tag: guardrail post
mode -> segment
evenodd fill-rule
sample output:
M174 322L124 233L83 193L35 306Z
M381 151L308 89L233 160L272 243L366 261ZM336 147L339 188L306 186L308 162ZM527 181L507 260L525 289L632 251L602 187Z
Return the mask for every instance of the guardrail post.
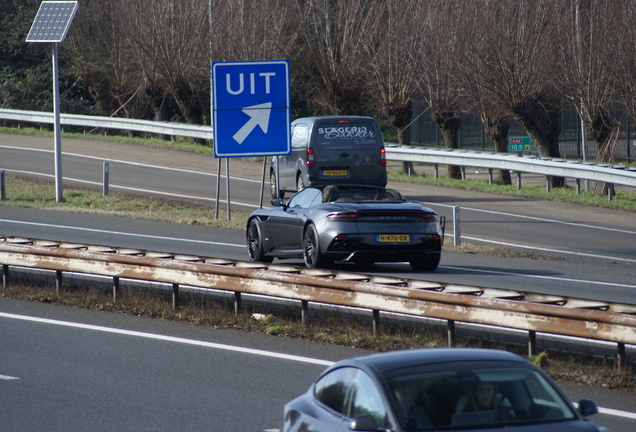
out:
M179 306L179 284L175 283L172 284L173 289L172 298L172 306L173 310L176 310Z
M434 178L437 179L439 178L439 166L438 164L434 164Z
M546 192L550 192L551 190L551 186L550 177L552 176L546 176Z
M622 370L623 366L626 365L626 352L625 343L619 342L617 346L616 366L619 371Z
M467 180L466 173L466 167L464 166L462 166L460 170L461 172L461 176L462 180Z
M517 190L520 190L521 188L521 183L522 185L521 178L521 172L517 171Z
M241 292L235 292L234 295L234 314L237 316L241 308Z
M9 265L6 265L6 264L2 266L2 275L3 287L5 290L8 286L9 282Z
M460 218L460 207L458 206L453 206L453 222L454 242L454 246L458 247L459 246L461 245L461 241Z
M373 315L373 333L374 337L377 336L379 330L380 320L380 311L376 309L372 309Z
M104 197L108 196L109 192L109 162L104 160L103 165L103 195Z
M5 172L4 170L0 170L0 200L3 201L6 199L5 186Z
M308 311L308 300L301 300L301 321L302 325L305 325L306 323Z
M447 333L448 347L455 347L455 321L451 320L447 320Z
M535 356L536 354L536 331L532 330L531 329L528 333L528 353L529 357Z
M118 277L113 277L113 285L112 290L113 300L115 303L118 299L120 287L120 278Z
M612 201L614 193L614 185L609 183L608 182L607 187L608 201Z
M63 272L60 270L56 270L56 293L59 295L61 291L62 287L63 279Z
M581 192L581 179L576 179L576 193L578 196Z
M493 183L493 170L494 169L490 168L488 170L488 181L489 185L492 185Z

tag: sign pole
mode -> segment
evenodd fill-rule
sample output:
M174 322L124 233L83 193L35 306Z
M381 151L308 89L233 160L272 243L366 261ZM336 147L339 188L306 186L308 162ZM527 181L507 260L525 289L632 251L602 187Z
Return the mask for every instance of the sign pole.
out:
M60 117L60 105L58 62L57 53L58 55L57 43L52 43L53 73L53 97L54 119L54 138L55 160L55 174L56 196L56 200L58 203L63 202L62 157L61 146Z
M217 171L216 192L216 198L215 215L215 219L219 219L219 207L220 199L219 194L220 190L221 164L221 160L219 157L217 160Z
M230 212L230 185L229 164L229 158L225 158L226 165L225 169L226 173L226 187L227 209L227 221L230 221L231 217Z

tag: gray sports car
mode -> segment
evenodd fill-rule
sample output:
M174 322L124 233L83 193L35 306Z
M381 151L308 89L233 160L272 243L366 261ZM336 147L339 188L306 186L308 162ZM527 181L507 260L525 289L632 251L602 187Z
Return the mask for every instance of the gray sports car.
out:
M396 190L374 186L352 185L331 185L318 188L306 188L295 194L285 203L278 197L271 200L274 208L262 209L253 212L247 221L246 232L249 259L253 261L270 262L275 258L302 258L307 267L327 267L336 261L351 262L368 265L377 262L408 262L415 271L434 271L439 265L443 238L443 222L434 211L419 204L407 200Z

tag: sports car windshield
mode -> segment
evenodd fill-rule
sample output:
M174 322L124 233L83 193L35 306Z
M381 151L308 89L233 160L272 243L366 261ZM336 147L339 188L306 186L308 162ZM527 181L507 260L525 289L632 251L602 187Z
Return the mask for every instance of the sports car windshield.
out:
M431 373L415 370L403 370L388 379L399 414L403 415L405 429L413 431L440 429L476 429L509 425L550 423L574 419L576 415L569 405L542 375L531 369L519 368L496 368L455 371L438 371Z
M345 189L341 189L331 193L326 198L326 202L364 202L373 201L396 202L401 202L405 201L404 197L397 191L392 189L387 189L381 190L361 188L349 188Z

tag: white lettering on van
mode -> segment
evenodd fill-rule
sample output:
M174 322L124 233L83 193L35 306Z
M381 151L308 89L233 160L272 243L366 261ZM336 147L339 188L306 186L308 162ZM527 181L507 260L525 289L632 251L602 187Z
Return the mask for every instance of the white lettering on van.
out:
M240 73L238 77L239 78L238 83L239 83L238 90L232 90L232 80L230 74L226 74L226 89L229 94L234 95L238 95L242 93L245 89L245 78L243 73ZM277 74L273 72L264 72L257 75L264 78L264 84L265 94L271 94L271 77L273 77ZM257 84L256 77L254 73L250 73L249 82L250 90L250 94L256 94Z
M343 126L339 127L324 127L318 129L318 133L326 139L345 138L345 139L364 138L375 138L375 133L371 130L367 129L367 127L363 126Z

